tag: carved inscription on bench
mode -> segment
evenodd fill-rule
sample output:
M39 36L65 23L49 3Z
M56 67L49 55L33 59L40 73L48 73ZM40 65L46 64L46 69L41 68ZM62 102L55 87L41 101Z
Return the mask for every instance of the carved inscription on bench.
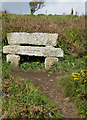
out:
M19 54L23 55L36 56L51 57L63 57L63 50L61 48L47 47L36 47L26 46L12 45L7 45L9 46L4 46L3 48L3 52L9 54L7 53L12 54Z

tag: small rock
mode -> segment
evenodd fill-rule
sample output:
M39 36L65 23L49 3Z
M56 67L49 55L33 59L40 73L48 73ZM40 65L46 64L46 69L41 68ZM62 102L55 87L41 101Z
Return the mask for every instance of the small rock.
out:
M49 81L54 81L52 79Z
M49 73L48 76L50 76Z
M65 100L69 100L69 97L68 97L66 98L65 99Z

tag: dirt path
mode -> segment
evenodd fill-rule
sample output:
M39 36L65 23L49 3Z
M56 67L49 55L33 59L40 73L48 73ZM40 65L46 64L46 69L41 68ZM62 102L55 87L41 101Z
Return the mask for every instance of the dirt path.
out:
M46 91L46 95L50 98L53 99L57 104L58 102L60 112L63 114L63 118L78 118L78 114L75 108L73 103L67 103L68 97L67 99L64 95L64 92L63 87L62 89L59 85L58 87L56 81L58 78L58 77L62 75L63 77L64 73L60 74L62 73L54 73L50 74L46 72L32 72L34 71L24 72L15 70L10 73L14 76L19 77L21 77L25 79L30 79L33 83L35 86L40 86L40 90L42 91Z

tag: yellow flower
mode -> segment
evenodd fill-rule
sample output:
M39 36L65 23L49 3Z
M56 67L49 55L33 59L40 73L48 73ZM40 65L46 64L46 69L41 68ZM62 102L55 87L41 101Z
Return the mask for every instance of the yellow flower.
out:
M78 78L74 78L74 80L78 80Z
M72 76L75 77L74 73Z
M84 80L84 83L87 83L87 80Z
M78 73L72 73L72 75L78 75Z
M74 75L74 73L71 74Z
M87 56L84 57L87 58Z
M83 70L80 71L82 72L87 72L87 69L83 69Z
M81 74L83 71L85 70L81 70Z
M82 60L81 63L84 63Z
M78 73L77 76L80 76L80 73Z
M85 73L83 72L82 71L82 76L85 77Z
M75 90L78 91L79 91L79 89Z
M80 77L80 73L72 73L72 76L75 77Z

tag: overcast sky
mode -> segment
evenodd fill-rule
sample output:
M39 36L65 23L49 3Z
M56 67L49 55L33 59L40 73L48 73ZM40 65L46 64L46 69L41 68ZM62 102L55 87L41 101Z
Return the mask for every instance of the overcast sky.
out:
M72 7L74 10L74 15L76 11L77 13L78 11L79 15L85 14L85 1L87 0L45 0L45 6L41 9L40 9L34 13L35 15L40 14L46 14L46 10L47 12L47 14L57 14L62 15L63 13L70 14L71 10ZM2 10L7 10L8 13L19 14L30 14L30 11L28 3L29 2L33 0L2 0ZM1 9L1 5L0 7Z

